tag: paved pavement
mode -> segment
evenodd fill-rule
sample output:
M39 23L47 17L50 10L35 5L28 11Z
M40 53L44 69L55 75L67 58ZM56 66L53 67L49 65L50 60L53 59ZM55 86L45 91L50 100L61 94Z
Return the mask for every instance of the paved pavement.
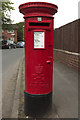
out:
M77 71L57 61L55 61L54 64L54 96L53 103L55 104L56 108L59 118L78 118L78 75Z
M19 48L15 49L3 49L2 52L2 72L3 86L3 90L5 88L8 80L9 79L12 77L13 73L15 70L16 65L18 64L20 59L24 56L24 50L22 48ZM7 79L7 80L6 81L6 79Z

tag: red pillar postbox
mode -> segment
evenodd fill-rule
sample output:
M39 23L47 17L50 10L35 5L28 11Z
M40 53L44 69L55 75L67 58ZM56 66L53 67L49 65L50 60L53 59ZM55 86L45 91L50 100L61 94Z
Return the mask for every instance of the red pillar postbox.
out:
M44 111L44 108L47 109L49 108L49 104L51 103L52 90L53 82L53 36L54 22L54 18L51 16L54 15L57 11L58 7L55 5L50 3L40 2L28 2L30 3L21 4L19 7L20 12L24 14L25 24L25 90L24 94L25 98L24 100L25 102L24 106L25 108L25 112L26 116L28 113L34 113L35 111L35 114L39 113L42 111Z

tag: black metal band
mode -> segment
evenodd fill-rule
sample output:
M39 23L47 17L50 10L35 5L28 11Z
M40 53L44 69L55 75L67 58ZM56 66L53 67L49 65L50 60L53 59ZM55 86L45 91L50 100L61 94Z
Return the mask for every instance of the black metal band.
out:
M40 117L44 115L47 111L51 109L52 103L52 92L48 94L40 95L34 95L24 92L24 109L25 115L33 116L34 117L39 116Z

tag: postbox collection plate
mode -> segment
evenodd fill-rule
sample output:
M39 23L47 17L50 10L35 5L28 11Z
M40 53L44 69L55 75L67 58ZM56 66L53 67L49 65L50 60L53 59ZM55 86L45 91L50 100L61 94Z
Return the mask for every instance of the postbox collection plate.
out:
M45 43L44 45L45 37L45 33L41 31L42 32L36 31L34 33L34 48L45 48Z

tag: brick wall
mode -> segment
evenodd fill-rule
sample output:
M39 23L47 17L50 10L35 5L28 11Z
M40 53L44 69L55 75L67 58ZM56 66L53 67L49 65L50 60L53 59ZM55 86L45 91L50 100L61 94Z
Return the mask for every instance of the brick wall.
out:
M54 59L57 60L58 60L63 63L69 66L70 67L74 68L80 71L80 54L71 52L58 49L55 49L54 52Z

